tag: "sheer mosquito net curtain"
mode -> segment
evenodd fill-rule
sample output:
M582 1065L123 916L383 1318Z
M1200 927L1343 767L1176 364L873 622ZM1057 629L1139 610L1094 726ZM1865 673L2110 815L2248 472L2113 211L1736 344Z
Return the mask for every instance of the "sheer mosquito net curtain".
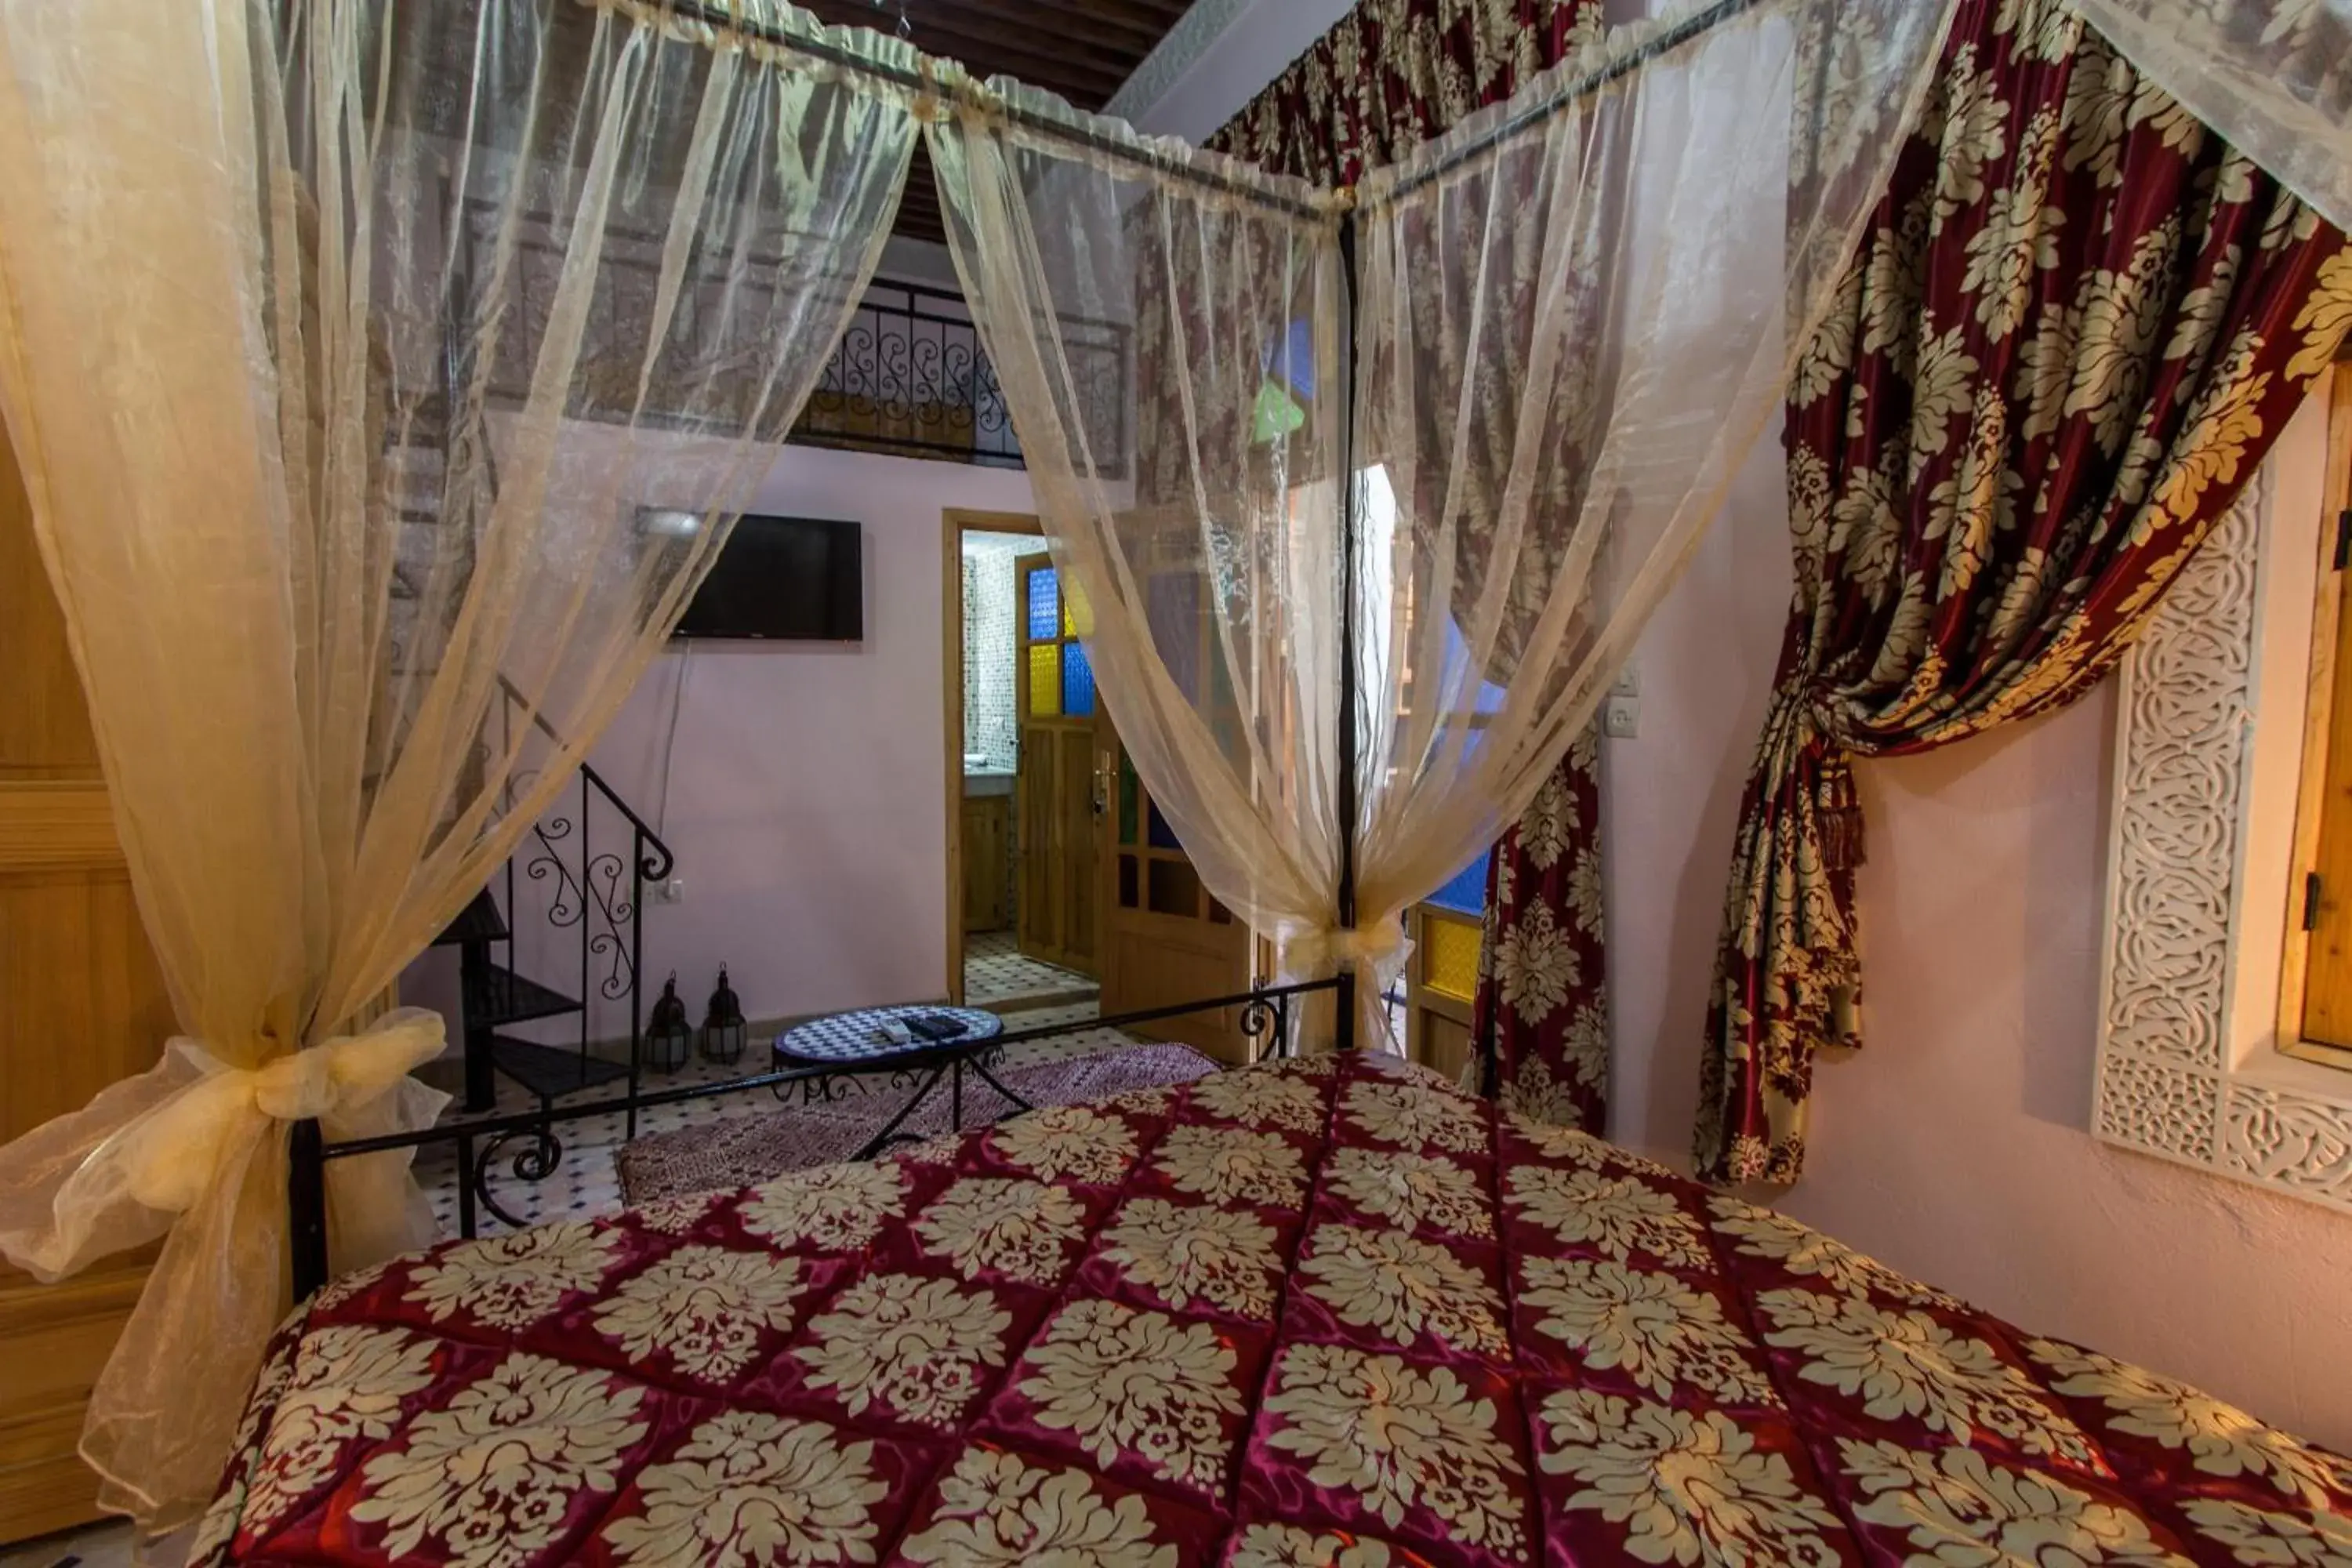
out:
M1401 912L1485 848L1528 800L1594 707L1781 396L1798 348L1822 314L1924 86L1949 8L1895 0L1716 0L1613 32L1513 99L1365 180L1353 204L1071 110L1000 79L928 125L957 267L1006 394L1055 553L1089 605L1100 687L1136 764L1213 894L1279 942L1288 979L1359 967L1367 1038L1386 1036L1385 990L1402 956ZM1342 722L1353 724L1356 929L1339 930ZM1103 321L1134 336L1137 371L1124 387L1090 384L1080 339ZM1061 116L1095 146L1011 123L996 106ZM1352 222L1360 251L1351 347L1339 238ZM1352 629L1354 713L1338 709Z
M1071 585L1104 701L1139 775L1208 889L1242 921L1277 937L1333 925L1339 867L1337 805L1339 504L1341 279L1334 200L1308 186L1173 143L1158 143L1001 79L982 95L959 95L928 128L954 259L1013 417L1055 556ZM1133 345L1131 367L1107 374L1087 341L1102 331Z
M2340 0L2073 0L2074 8L2139 70L2339 228L2352 231L2352 6ZM2352 314L2352 281L2346 281L2342 309ZM2044 6L2054 19L2061 9L2053 0Z
M135 894L184 1031L156 1068L0 1150L0 1254L47 1279L167 1236L147 1289L93 1394L84 1446L110 1506L168 1525L209 1494L284 1289L287 1123L320 1116L331 1138L426 1124L443 1100L404 1075L442 1046L436 1016L371 1016L375 998L506 856L651 658L810 388L888 229L915 134L908 101L877 79L779 46L722 48L650 7L513 0L65 5L13 0L0 9L0 268L7 316L0 396L79 667ZM429 1237L403 1155L333 1163L331 1205L345 1267ZM912 68L897 41L843 32L825 46ZM698 514L705 528L641 531L641 503ZM500 719L509 703L565 738Z

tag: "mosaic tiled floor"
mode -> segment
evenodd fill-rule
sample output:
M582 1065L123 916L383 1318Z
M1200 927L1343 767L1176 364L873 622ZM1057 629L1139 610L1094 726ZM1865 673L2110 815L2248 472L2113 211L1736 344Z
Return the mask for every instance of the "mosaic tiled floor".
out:
M1009 931L966 933L964 966L966 1005L1006 1012L1007 1005L1031 998L1069 1000L1099 994L1098 984L1087 976L1020 954L1015 935Z
M618 1113L562 1124L563 1156L555 1173L536 1184L517 1178L507 1163L528 1143L518 1138L503 1153L491 1183L501 1205L525 1224L602 1215L622 1206L614 1154L625 1140L625 1118ZM1003 1053L1005 1066L1017 1067L1064 1056L1092 1054L1132 1042L1118 1030L1085 1027L1098 1013L1094 1002L1005 1015L1009 1031L1067 1024L1074 1032L1053 1039L1010 1047ZM763 1102L756 1091L649 1108L639 1114L639 1135L748 1113ZM454 1147L444 1143L420 1152L415 1169L445 1235L457 1235L457 1183ZM728 1066L705 1063L697 1056L675 1074L647 1074L648 1089L720 1081L763 1070L771 1042L761 1037L750 1043L742 1063ZM535 1111L538 1101L519 1086L501 1079L497 1110L504 1115ZM482 1215L479 1228L486 1234L502 1228L491 1215ZM606 1089L583 1098L604 1098L614 1092Z

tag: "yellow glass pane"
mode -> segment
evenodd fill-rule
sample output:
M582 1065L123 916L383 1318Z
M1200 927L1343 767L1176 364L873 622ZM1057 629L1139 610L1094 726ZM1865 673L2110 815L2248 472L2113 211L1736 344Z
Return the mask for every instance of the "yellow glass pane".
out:
M1090 610L1078 583L1074 577L1065 584L1062 625L1063 636L1090 638L1094 629Z
M1060 644L1053 643L1032 645L1029 650L1029 711L1032 717L1058 717L1061 713Z
M1474 1001L1481 944L1481 925L1475 921L1465 921L1424 909L1423 926L1425 942L1423 984L1428 989L1463 1002Z

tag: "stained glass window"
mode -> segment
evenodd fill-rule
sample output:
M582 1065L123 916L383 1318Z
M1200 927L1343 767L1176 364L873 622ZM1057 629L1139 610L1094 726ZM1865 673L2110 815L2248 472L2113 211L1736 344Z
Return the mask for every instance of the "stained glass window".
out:
M1429 901L1441 907L1465 914L1476 915L1484 911L1488 865L1488 856L1482 854L1461 869L1432 896Z
M1029 647L1029 712L1032 717L1045 718L1059 717L1062 711L1062 674L1060 665L1061 644L1041 643Z
M1055 571L1049 567L1032 570L1027 580L1027 612L1028 636L1033 639L1044 640L1055 637L1059 632L1061 620Z
M1065 715L1073 718L1092 717L1096 707L1095 685L1089 659L1083 644L1074 642L1066 645L1062 668L1062 709Z

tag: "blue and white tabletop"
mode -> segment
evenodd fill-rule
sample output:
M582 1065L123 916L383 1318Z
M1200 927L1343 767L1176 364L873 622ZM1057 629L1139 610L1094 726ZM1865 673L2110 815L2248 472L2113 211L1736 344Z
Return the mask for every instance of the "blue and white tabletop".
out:
M773 1055L800 1063L824 1064L870 1063L953 1049L980 1043L1003 1032L1000 1016L984 1010L940 1005L908 1005L857 1010L808 1021L776 1037ZM930 1039L906 1027L909 1018L949 1020L960 1025L962 1032L951 1037Z

